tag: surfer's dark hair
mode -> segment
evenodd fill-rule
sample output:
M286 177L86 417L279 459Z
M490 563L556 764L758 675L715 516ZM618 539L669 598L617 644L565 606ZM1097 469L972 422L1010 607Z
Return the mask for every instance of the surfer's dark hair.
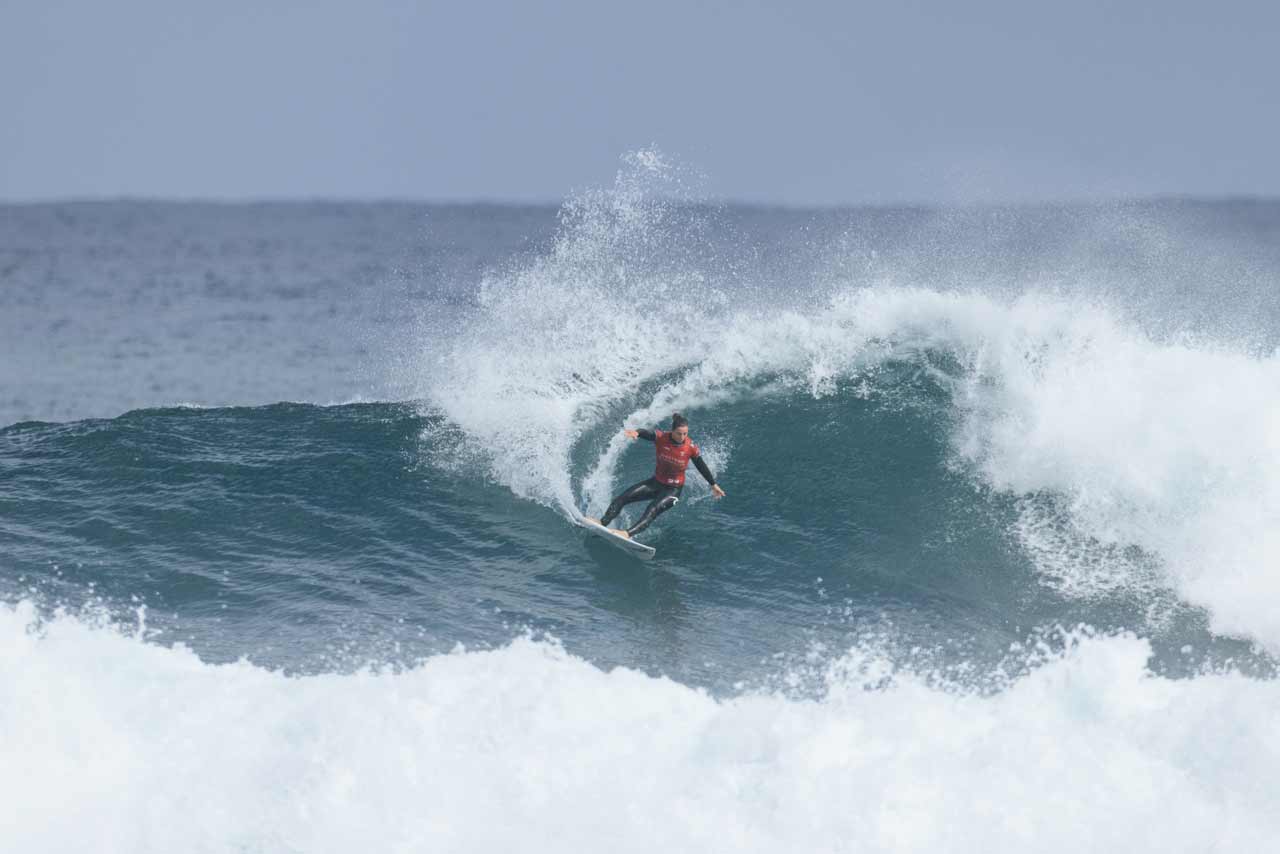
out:
M682 426L687 426L688 422L687 418L678 412L674 412L671 417L671 429L674 430Z

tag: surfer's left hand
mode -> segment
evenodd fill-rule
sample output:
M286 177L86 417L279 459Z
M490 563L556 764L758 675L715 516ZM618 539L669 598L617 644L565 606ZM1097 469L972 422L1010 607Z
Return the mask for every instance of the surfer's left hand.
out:
M711 487L711 491L714 497L718 499L724 497L725 493L723 489L717 484Z

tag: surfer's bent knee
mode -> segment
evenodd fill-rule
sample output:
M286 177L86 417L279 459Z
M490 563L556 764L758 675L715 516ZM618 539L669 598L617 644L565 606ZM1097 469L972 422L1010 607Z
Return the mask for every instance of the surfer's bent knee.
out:
M680 487L672 487L668 486L664 489L673 490L666 495L656 499L645 511L640 518L628 531L629 536L634 536L647 528L659 515L673 507L679 500Z

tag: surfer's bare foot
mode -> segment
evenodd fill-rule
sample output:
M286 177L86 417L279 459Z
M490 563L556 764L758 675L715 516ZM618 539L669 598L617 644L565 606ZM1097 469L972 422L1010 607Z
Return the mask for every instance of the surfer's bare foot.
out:
M620 529L609 529L611 533L613 533L621 537L629 540L631 538L630 534L626 530Z

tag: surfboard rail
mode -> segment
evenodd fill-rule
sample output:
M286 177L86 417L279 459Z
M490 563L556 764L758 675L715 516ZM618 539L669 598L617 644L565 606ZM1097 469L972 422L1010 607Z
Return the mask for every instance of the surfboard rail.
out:
M603 539L611 545L641 560L651 560L657 552L654 548L614 533L597 522L584 517L576 521L578 525L599 538Z

